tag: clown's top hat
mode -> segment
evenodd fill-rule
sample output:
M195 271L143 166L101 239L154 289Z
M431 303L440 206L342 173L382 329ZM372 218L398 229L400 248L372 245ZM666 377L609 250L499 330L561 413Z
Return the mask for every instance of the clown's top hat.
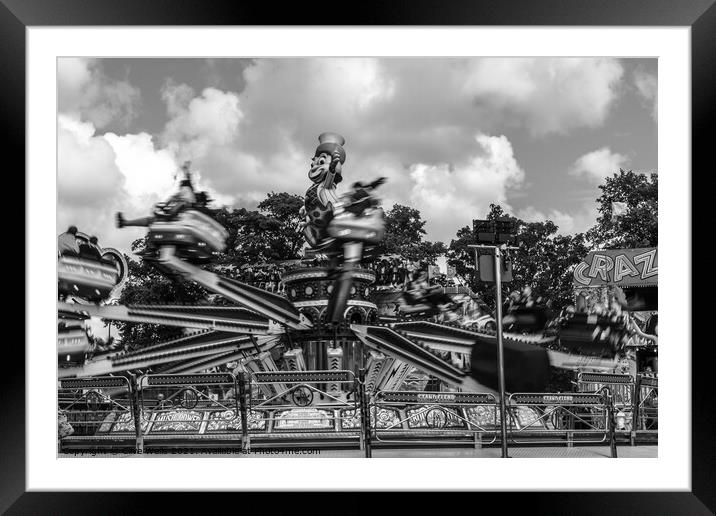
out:
M319 141L319 145L316 149L315 155L317 156L324 152L330 155L337 150L340 156L340 162L344 164L346 157L346 153L342 146L345 142L345 139L340 134L329 132L325 132L318 136Z

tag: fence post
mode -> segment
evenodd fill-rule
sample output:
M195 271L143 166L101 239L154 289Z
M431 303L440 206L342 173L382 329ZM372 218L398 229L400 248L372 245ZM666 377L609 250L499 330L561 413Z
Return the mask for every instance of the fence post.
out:
M631 446L636 446L636 442L637 430L639 422L639 410L641 399L641 376L637 374L635 375L634 392L632 398L632 426L630 436L630 442Z
M134 421L136 441L135 449L135 453L140 454L144 454L143 435L141 421L142 412L141 407L141 402L139 394L140 388L140 383L135 375L130 375L130 403Z
M368 408L367 396L365 390L365 369L361 367L359 370L359 375L357 384L361 417L361 426L363 437L365 456L367 459L372 457L370 429L370 414Z
M238 388L239 403L242 433L241 448L242 452L250 452L250 444L248 430L247 403L247 397L246 380L244 372L240 372L236 377L236 381Z
M617 458L617 453L615 433L615 425L613 405L613 400L611 390L609 387L604 387L604 392L603 397L607 414L607 420L609 439L611 458Z

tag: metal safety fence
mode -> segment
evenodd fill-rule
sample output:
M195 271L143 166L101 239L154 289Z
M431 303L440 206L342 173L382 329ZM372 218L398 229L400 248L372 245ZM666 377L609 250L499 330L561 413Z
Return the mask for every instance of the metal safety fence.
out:
M634 418L632 427L636 436L642 435L655 436L658 434L658 378L653 376L637 375L635 389L635 403Z
M209 440L238 441L238 447L242 446L243 429L242 418L244 413L240 408L236 377L229 373L199 373L195 374L149 374L139 378L138 387L141 426L139 435L143 445L150 442L158 446L168 446L167 441L191 439L205 441Z
M267 445L290 441L301 443L320 441L330 443L353 441L363 447L362 397L365 393L351 370L320 371L272 371L252 373L248 379L249 393L247 405L249 444Z
M615 408L631 408L633 402L635 381L634 377L628 374L596 373L580 372L577 376L577 390L581 392L596 393L605 387L609 387L611 391Z
M122 444L134 447L138 428L134 408L134 393L130 379L123 377L108 377L64 379L58 381L58 428L60 451L85 446L88 442L99 439L112 441L113 446L118 447ZM114 426L119 430L113 434L108 431Z
M358 446L370 457L373 444L384 447L411 445L492 445L500 440L501 415L498 400L491 394L466 392L406 391L380 391L367 395L364 370L356 376L351 370L332 371L272 371L248 373L160 374L59 380L58 388L60 449L114 447L134 450L201 447L231 448L244 452L252 447ZM656 378L642 376L628 380L620 375L581 374L576 382L578 393L512 393L507 400L507 440L513 445L557 444L567 445L610 443L616 456L615 437L626 426L619 414L628 411L632 417L628 420L632 435L655 437L658 433L658 383Z
M477 447L496 442L499 426L498 416L499 407L494 396L490 394L462 392L404 391L377 391L370 399L370 418L372 437L376 443L387 444L433 444L440 445L458 442L472 442Z
M578 392L597 393L608 387L612 397L612 407L614 411L615 431L618 435L628 436L631 444L635 444L636 437L634 423L637 412L635 408L637 404L637 391L635 379L631 374L598 373L580 372L577 377L576 387Z
M509 415L508 424L508 435L511 442L517 444L565 444L569 446L576 444L595 444L607 442L610 438L612 427L610 420L611 412L607 392L599 394L573 393L557 393L553 394L537 393L513 393L508 397L507 410Z

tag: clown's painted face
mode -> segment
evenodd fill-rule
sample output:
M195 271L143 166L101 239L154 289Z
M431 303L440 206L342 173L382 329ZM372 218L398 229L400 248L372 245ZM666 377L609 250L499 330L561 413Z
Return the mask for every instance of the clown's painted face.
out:
M311 165L309 172L309 179L315 183L323 182L328 172L331 161L331 156L326 153L322 153L312 158Z

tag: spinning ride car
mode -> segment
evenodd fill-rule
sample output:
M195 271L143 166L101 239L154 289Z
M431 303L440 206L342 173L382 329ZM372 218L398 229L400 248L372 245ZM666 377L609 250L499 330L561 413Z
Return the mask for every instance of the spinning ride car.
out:
M170 245L176 247L176 253L178 257L193 263L204 263L210 261L214 253L223 251L226 247L226 241L228 234L225 228L208 215L192 209L189 209L180 213L174 218L170 220L164 220L158 219L149 225L148 241L150 253L157 250L161 247Z
M126 267L123 256L117 251L113 249L100 249L97 245L90 242L90 237L82 233L74 233L78 246L78 252L63 250L58 259L58 292L61 297L71 296L87 300L91 302L98 302L107 298L123 278L126 271ZM60 236L65 237L67 233Z
M496 331L496 327L497 329L495 318L490 314L486 313L473 318L464 319L459 322L459 325L463 327L471 327L477 330L485 330L491 332Z
M321 251L332 257L333 267L332 275L336 276L328 308L328 320L334 323L341 322L353 281L353 272L383 238L385 234L384 212L378 205L379 201L371 192L385 181L383 177L369 184L355 183L352 192L343 197L336 207L327 229L331 242Z
M62 323L58 325L58 337L57 341L58 363L60 366L69 365L75 365L83 362L86 354L90 349L90 344L86 329L81 324L68 326Z
M429 317L455 308L455 305L449 300L449 296L443 294L442 287L435 285L419 290L406 290L401 295L401 303L398 307L399 314L406 315L414 317L419 316Z
M377 198L371 192L385 182L385 178L381 178L369 184L364 184L360 182L354 183L352 192L343 197L336 205L327 229L330 244L334 247L341 246L345 248L345 243L361 243L362 252L363 256L366 249L379 243L385 237L385 224L384 213Z
M458 306L449 295L445 294L441 285L428 285L428 274L424 269L416 272L413 280L408 284L408 288L402 292L400 299L401 302L398 307L398 314L411 317L430 317L445 312L456 310Z
M521 306L510 309L503 319L503 330L515 333L541 333L553 316L545 306Z
M141 226L149 228L148 239L148 248L142 257L148 259L158 259L160 247L173 246L178 257L191 263L206 263L210 261L214 253L225 250L228 231L204 211L206 198L203 205L198 200L199 194L194 193L189 170L189 161L181 167L185 175L179 186L179 191L173 195L165 202L155 204L152 216L131 220L125 220L121 212L117 214L117 224L120 228L128 226Z
M559 320L557 327L559 335L559 343L561 347L571 352L589 356L602 356L613 357L624 349L629 338L629 333L623 317L613 317L582 313L575 313Z

